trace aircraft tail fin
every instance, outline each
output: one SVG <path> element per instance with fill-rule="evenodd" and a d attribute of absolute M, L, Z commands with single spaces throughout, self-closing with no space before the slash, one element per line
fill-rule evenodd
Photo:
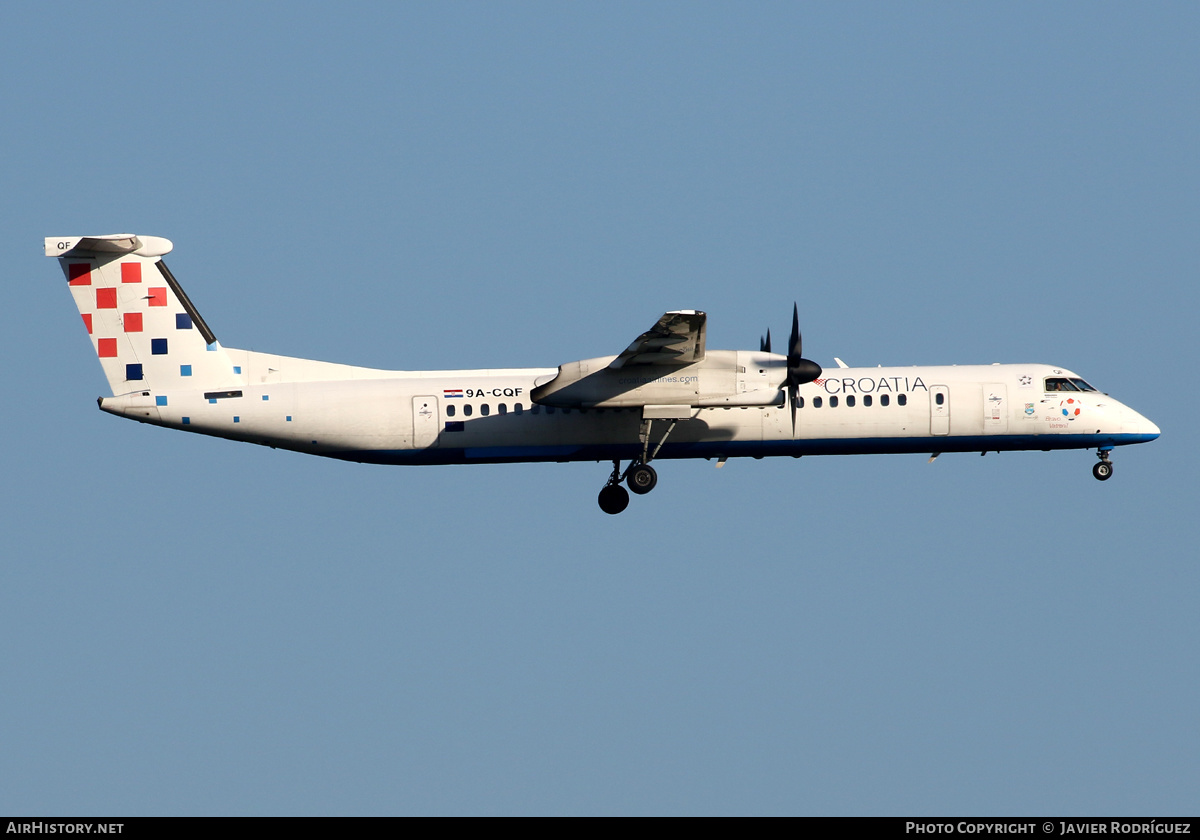
<path fill-rule="evenodd" d="M 166 238 L 120 234 L 82 237 L 46 237 L 45 254 L 58 259 L 114 396 L 136 391 L 234 387 L 239 383 L 229 358 L 161 258 L 173 248 Z"/>

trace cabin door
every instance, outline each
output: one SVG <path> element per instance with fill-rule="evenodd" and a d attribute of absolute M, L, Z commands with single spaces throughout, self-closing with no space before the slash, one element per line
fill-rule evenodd
<path fill-rule="evenodd" d="M 433 396 L 418 396 L 412 398 L 413 438 L 413 448 L 418 449 L 429 448 L 437 443 L 440 423 L 438 404 L 437 398 Z"/>

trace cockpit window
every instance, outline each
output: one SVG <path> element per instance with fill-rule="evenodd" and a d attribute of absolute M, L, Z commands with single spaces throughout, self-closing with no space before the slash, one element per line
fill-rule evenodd
<path fill-rule="evenodd" d="M 1066 391 L 1072 392 L 1082 390 L 1072 383 L 1072 380 L 1064 377 L 1048 377 L 1045 381 L 1045 392 Z"/>
<path fill-rule="evenodd" d="M 1096 391 L 1095 388 L 1085 381 L 1079 378 L 1071 378 L 1071 383 L 1075 385 L 1080 391 Z"/>

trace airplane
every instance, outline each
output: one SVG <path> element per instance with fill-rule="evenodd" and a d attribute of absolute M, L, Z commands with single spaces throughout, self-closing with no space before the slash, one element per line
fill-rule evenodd
<path fill-rule="evenodd" d="M 162 237 L 119 234 L 45 238 L 45 255 L 58 259 L 113 395 L 97 399 L 102 411 L 149 424 L 350 461 L 381 464 L 436 465 L 484 463 L 611 461 L 613 465 L 597 501 L 604 513 L 617 514 L 657 485 L 656 460 L 713 458 L 721 468 L 728 458 L 930 452 L 932 461 L 945 452 L 1096 449 L 1095 479 L 1112 477 L 1111 451 L 1117 446 L 1153 441 L 1161 434 L 1158 426 L 1066 369 L 1042 364 L 1013 364 L 854 368 L 841 362 L 830 372 L 804 357 L 796 305 L 785 353 L 772 353 L 769 330 L 756 351 L 706 349 L 706 312 L 690 310 L 669 311 L 619 353 L 545 368 L 414 371 L 380 370 L 229 348 L 221 345 L 162 259 L 174 245 Z"/>

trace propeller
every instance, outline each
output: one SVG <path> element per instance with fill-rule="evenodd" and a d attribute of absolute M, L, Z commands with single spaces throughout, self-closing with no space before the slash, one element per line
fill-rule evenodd
<path fill-rule="evenodd" d="M 768 328 L 765 338 L 760 338 L 760 351 L 762 352 L 771 353 L 771 344 L 770 331 Z"/>
<path fill-rule="evenodd" d="M 796 423 L 796 407 L 799 386 L 817 379 L 822 374 L 822 369 L 817 363 L 802 357 L 802 340 L 799 326 L 798 307 L 794 302 L 792 327 L 788 344 L 787 363 L 787 375 L 784 383 L 787 388 L 791 414 L 793 439 L 795 435 Z M 769 349 L 769 332 L 765 345 Z"/>

